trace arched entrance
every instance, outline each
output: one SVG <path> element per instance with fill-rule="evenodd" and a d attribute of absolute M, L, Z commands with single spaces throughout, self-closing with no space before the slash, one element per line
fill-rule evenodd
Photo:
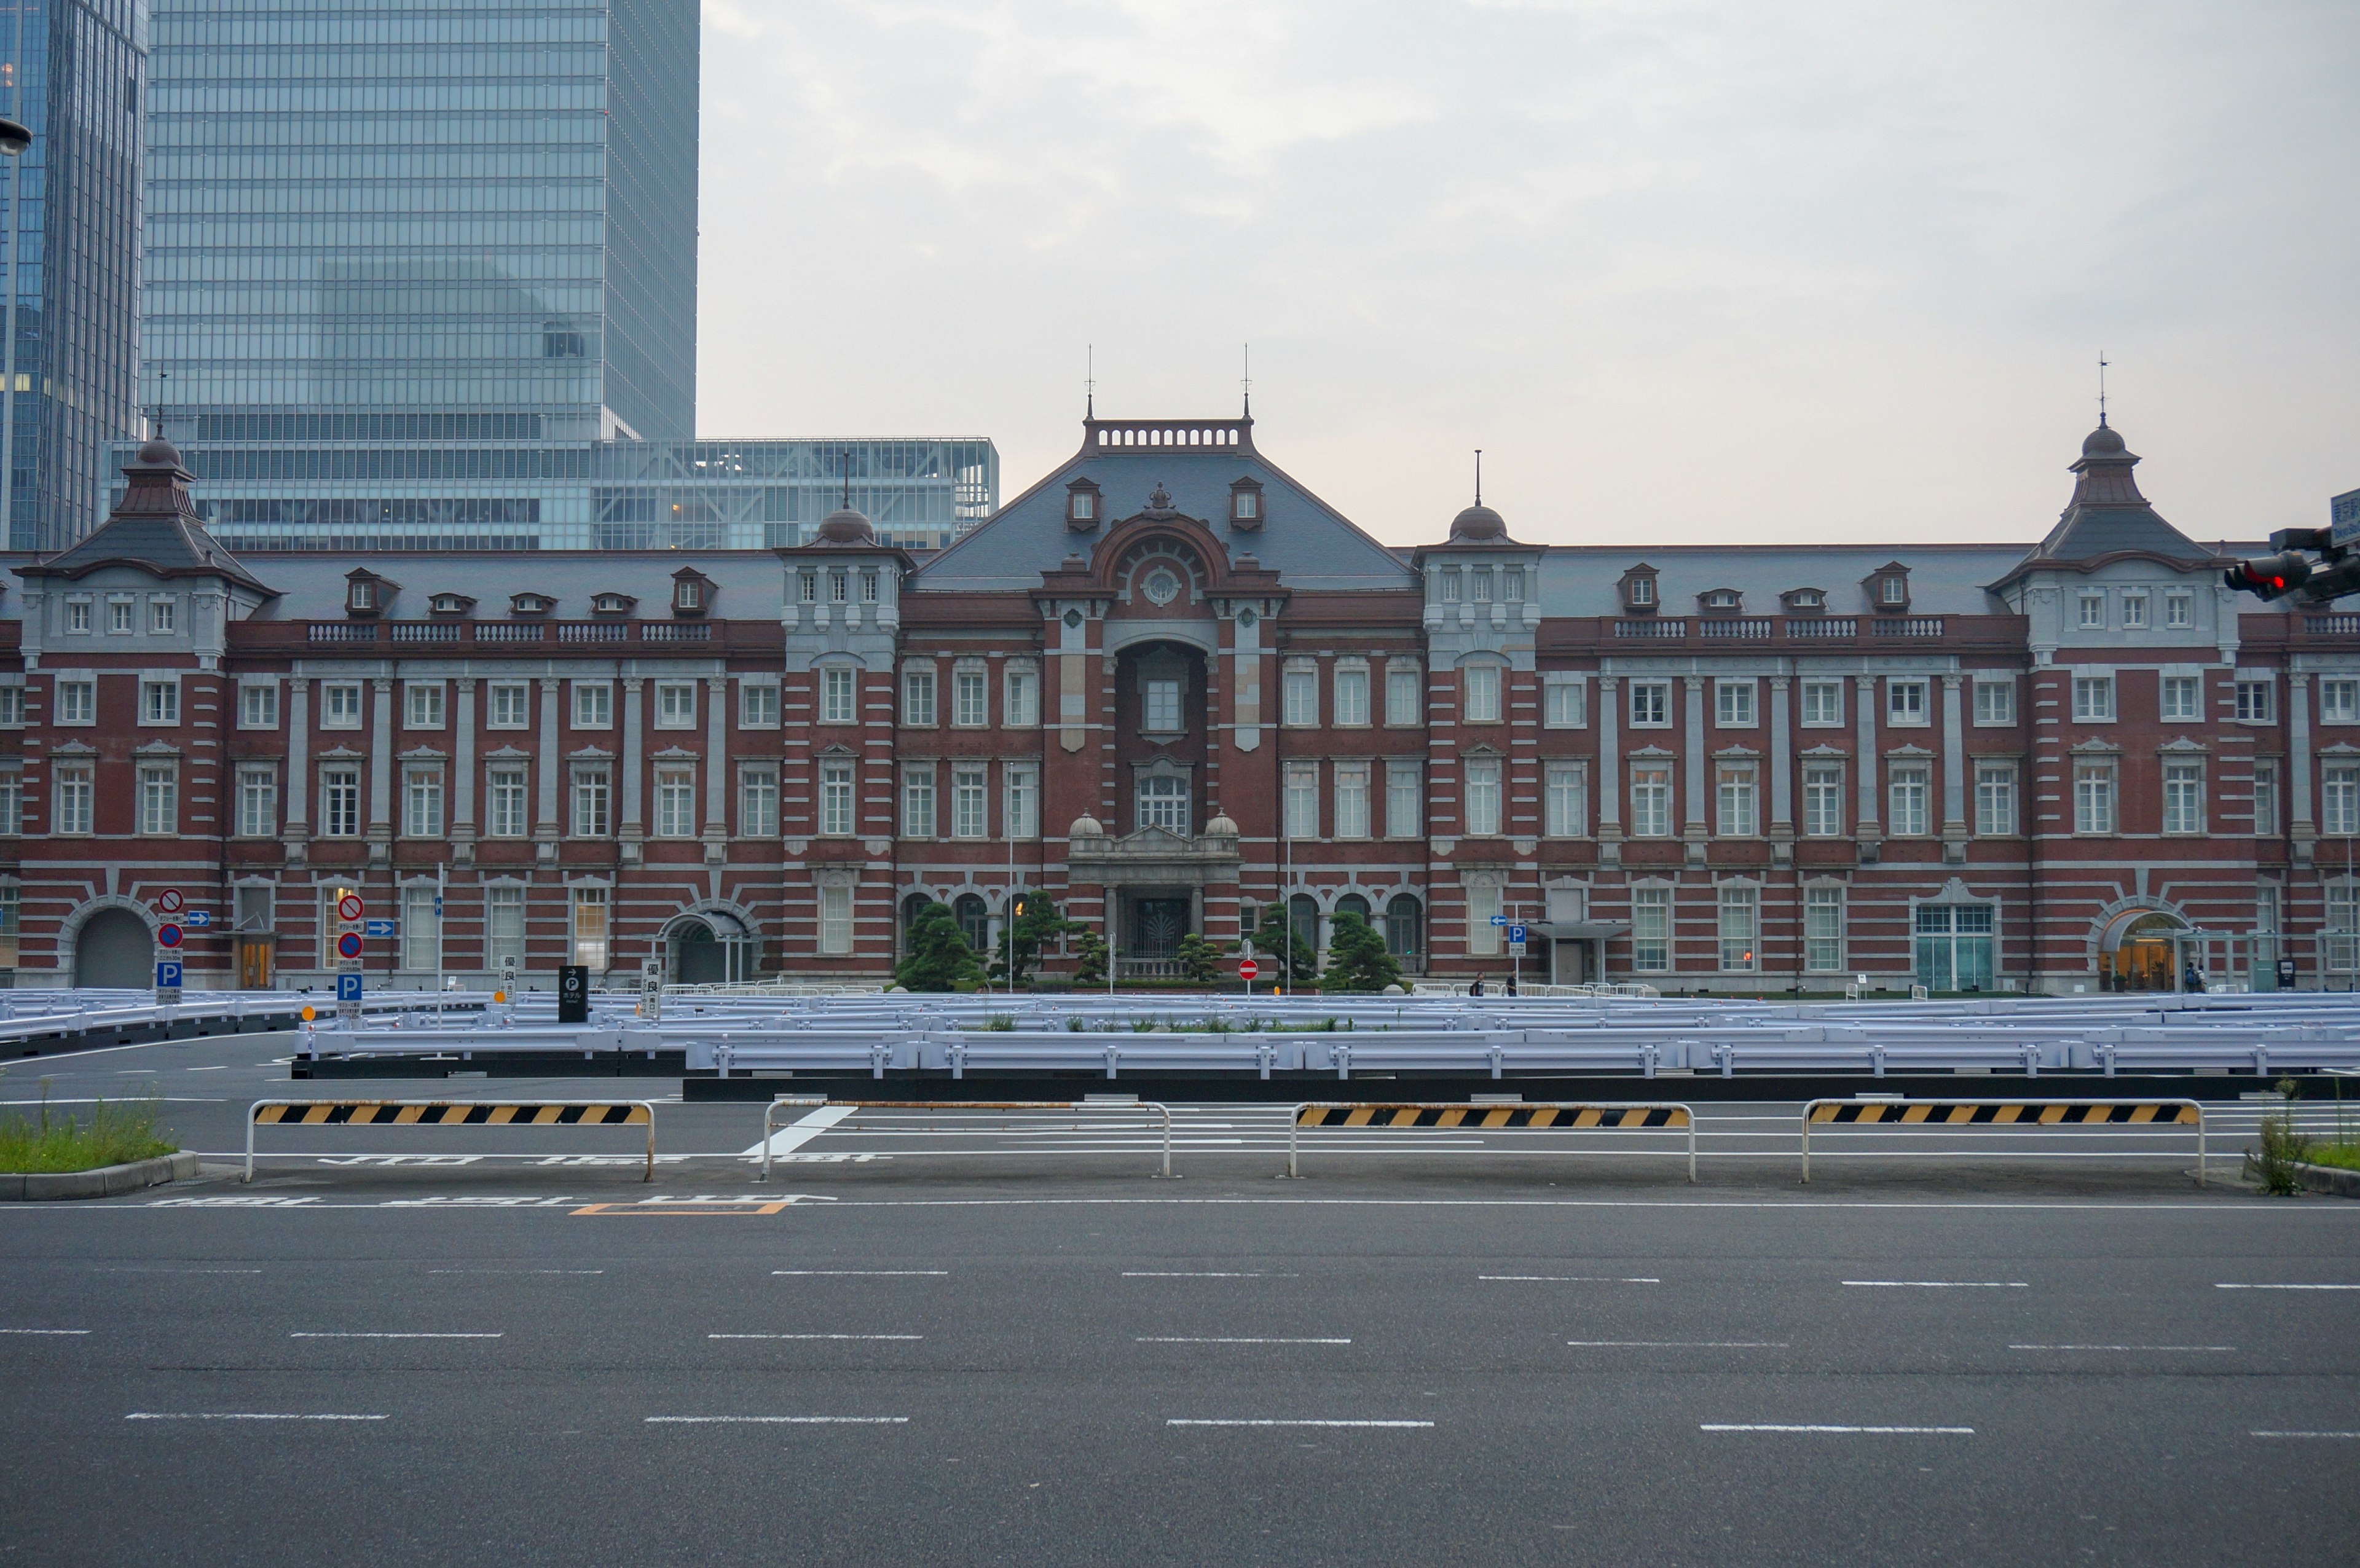
<path fill-rule="evenodd" d="M 670 972 L 675 984 L 737 984 L 753 978 L 753 937 L 741 921 L 724 911 L 707 910 L 678 918 L 666 932 Z"/>
<path fill-rule="evenodd" d="M 154 940 L 147 922 L 127 909 L 111 908 L 97 911 L 84 923 L 76 936 L 73 983 L 78 987 L 145 989 L 153 984 Z"/>
<path fill-rule="evenodd" d="M 2102 942 L 2098 959 L 2101 988 L 2109 991 L 2170 991 L 2177 988 L 2174 934 L 2188 929 L 2185 920 L 2166 911 L 2131 911 L 2114 920 Z"/>

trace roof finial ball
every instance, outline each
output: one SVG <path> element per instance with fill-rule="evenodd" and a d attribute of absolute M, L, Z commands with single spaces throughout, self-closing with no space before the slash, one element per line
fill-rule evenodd
<path fill-rule="evenodd" d="M 1449 537 L 1453 540 L 1494 540 L 1506 539 L 1505 522 L 1497 512 L 1482 504 L 1480 493 L 1480 449 L 1477 449 L 1475 500 L 1473 505 L 1459 513 L 1452 522 Z"/>

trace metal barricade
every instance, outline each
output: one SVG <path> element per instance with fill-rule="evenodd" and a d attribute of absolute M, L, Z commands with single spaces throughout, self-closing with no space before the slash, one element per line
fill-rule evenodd
<path fill-rule="evenodd" d="M 1578 1102 L 1364 1104 L 1329 1102 L 1297 1104 L 1289 1119 L 1287 1177 L 1297 1178 L 1300 1127 L 1396 1128 L 1445 1128 L 1456 1130 L 1525 1130 L 1573 1132 L 1686 1130 L 1688 1181 L 1696 1181 L 1696 1117 L 1690 1105 L 1677 1103 L 1616 1104 Z M 1565 1150 L 1568 1154 L 1596 1151 Z"/>
<path fill-rule="evenodd" d="M 2202 1105 L 2193 1100 L 2171 1099 L 2110 1100 L 2097 1099 L 1952 1099 L 1907 1100 L 1896 1098 L 1813 1100 L 1805 1105 L 1801 1124 L 1801 1181 L 1808 1183 L 1813 1126 L 1884 1127 L 1918 1131 L 1970 1127 L 2022 1130 L 2060 1127 L 2082 1127 L 2093 1126 L 2195 1127 L 2197 1145 L 2196 1184 L 2205 1186 L 2206 1130 Z"/>
<path fill-rule="evenodd" d="M 337 1097 L 323 1099 L 266 1099 L 253 1103 L 247 1117 L 245 1181 L 253 1181 L 256 1157 L 256 1128 L 260 1125 L 421 1127 L 496 1126 L 517 1127 L 644 1125 L 648 1127 L 644 1180 L 652 1181 L 656 1149 L 653 1104 L 647 1101 L 583 1100 L 530 1100 L 467 1101 Z"/>
<path fill-rule="evenodd" d="M 814 1108 L 847 1106 L 858 1109 L 921 1109 L 939 1112 L 974 1110 L 1000 1111 L 1049 1110 L 1078 1113 L 1087 1111 L 1126 1114 L 1153 1111 L 1161 1116 L 1163 1136 L 1161 1178 L 1175 1179 L 1172 1168 L 1172 1120 L 1169 1107 L 1160 1103 L 1122 1099 L 1064 1102 L 991 1101 L 988 1102 L 883 1100 L 843 1100 L 823 1095 L 801 1096 L 776 1096 L 766 1108 L 763 1124 L 761 1182 L 770 1181 L 772 1169 L 772 1141 L 781 1125 L 777 1118 L 781 1107 Z"/>

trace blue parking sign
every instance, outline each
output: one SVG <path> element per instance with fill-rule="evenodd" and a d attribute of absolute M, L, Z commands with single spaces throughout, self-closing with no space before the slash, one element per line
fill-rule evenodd
<path fill-rule="evenodd" d="M 337 980 L 337 1000 L 341 1003 L 349 1002 L 357 1003 L 363 999 L 363 975 L 356 973 L 338 974 Z"/>
<path fill-rule="evenodd" d="M 177 961 L 158 961 L 156 966 L 155 986 L 158 989 L 178 989 L 183 986 L 183 964 Z"/>
<path fill-rule="evenodd" d="M 1512 923 L 1507 926 L 1507 941 L 1513 943 L 1522 943 L 1527 942 L 1527 926 L 1522 923 Z"/>

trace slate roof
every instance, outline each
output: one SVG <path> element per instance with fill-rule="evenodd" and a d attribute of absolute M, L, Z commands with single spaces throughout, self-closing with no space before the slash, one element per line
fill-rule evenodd
<path fill-rule="evenodd" d="M 1872 608 L 1863 582 L 1896 559 L 1908 569 L 1911 615 L 2006 614 L 2005 606 L 1983 586 L 2027 555 L 2022 543 L 1981 545 L 1896 543 L 1890 540 L 1871 544 L 1730 546 L 1642 544 L 1548 547 L 1542 560 L 1539 604 L 1547 616 L 1620 616 L 1620 580 L 1628 569 L 1643 562 L 1656 569 L 1660 614 L 1669 616 L 1698 615 L 1697 595 L 1716 589 L 1737 589 L 1743 595 L 1743 613 L 1748 616 L 1782 615 L 1781 593 L 1812 587 L 1826 593 L 1828 615 L 1864 615 Z"/>
<path fill-rule="evenodd" d="M 2078 476 L 2073 495 L 2057 524 L 2041 542 L 1993 585 L 1997 588 L 2027 571 L 2049 565 L 2091 563 L 2125 555 L 2150 557 L 2191 572 L 2214 561 L 2214 552 L 2191 540 L 2159 516 L 2139 489 L 2132 471 L 2141 459 L 2130 452 L 2121 434 L 2103 422 L 2084 441 L 2080 458 L 2068 469 Z"/>
<path fill-rule="evenodd" d="M 124 469 L 128 482 L 125 494 L 105 522 L 83 539 L 38 563 L 15 568 L 18 576 L 78 578 L 104 565 L 130 563 L 162 576 L 218 575 L 268 597 L 277 593 L 215 541 L 196 515 L 188 487 L 193 480 L 169 442 L 156 439 L 141 448 L 135 462 Z"/>
<path fill-rule="evenodd" d="M 520 552 L 423 551 L 293 551 L 271 554 L 266 568 L 283 589 L 279 599 L 257 613 L 257 619 L 344 619 L 347 573 L 361 565 L 400 586 L 383 612 L 390 619 L 424 619 L 432 594 L 447 592 L 476 598 L 469 620 L 508 620 L 510 595 L 525 592 L 545 593 L 558 601 L 550 619 L 588 619 L 594 595 L 613 591 L 638 600 L 629 619 L 672 621 L 673 573 L 691 567 L 716 585 L 705 614 L 708 619 L 776 620 L 786 599 L 786 570 L 779 553 L 770 550 L 550 550 Z"/>

